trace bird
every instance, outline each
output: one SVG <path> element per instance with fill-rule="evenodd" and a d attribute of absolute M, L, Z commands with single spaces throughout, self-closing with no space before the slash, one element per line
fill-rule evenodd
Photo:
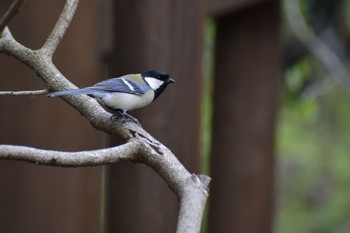
<path fill-rule="evenodd" d="M 148 105 L 158 98 L 168 85 L 168 84 L 175 83 L 174 79 L 170 78 L 170 75 L 162 71 L 156 70 L 151 70 L 140 73 L 129 74 L 114 78 L 107 79 L 103 81 L 99 82 L 92 86 L 79 89 L 66 90 L 54 92 L 48 94 L 49 97 L 54 97 L 72 95 L 85 94 L 96 99 L 106 110 L 113 113 L 112 118 L 119 118 L 117 117 L 129 118 L 139 124 L 138 120 L 127 113 L 127 111 L 142 108 Z"/>

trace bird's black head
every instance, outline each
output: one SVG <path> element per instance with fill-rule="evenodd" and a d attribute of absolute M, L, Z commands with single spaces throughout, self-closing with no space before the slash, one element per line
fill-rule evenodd
<path fill-rule="evenodd" d="M 166 73 L 162 71 L 156 70 L 152 70 L 150 71 L 142 72 L 141 74 L 144 78 L 146 77 L 155 78 L 159 80 L 166 81 L 171 78 L 170 77 L 169 74 Z"/>
<path fill-rule="evenodd" d="M 155 94 L 154 100 L 155 99 L 164 91 L 168 84 L 173 83 L 175 83 L 175 80 L 171 79 L 169 75 L 169 74 L 166 73 L 162 71 L 154 70 L 150 70 L 152 71 L 148 71 L 141 73 L 141 74 L 146 83 L 154 90 Z"/>

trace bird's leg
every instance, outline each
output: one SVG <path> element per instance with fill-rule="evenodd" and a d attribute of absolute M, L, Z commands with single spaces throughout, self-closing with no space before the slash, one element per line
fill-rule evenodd
<path fill-rule="evenodd" d="M 141 126 L 140 122 L 134 117 L 122 110 L 118 109 L 112 116 L 111 118 L 113 119 L 122 118 L 124 124 L 127 120 L 130 120 L 139 125 L 140 126 Z"/>
<path fill-rule="evenodd" d="M 125 115 L 123 114 L 123 110 L 119 109 L 117 109 L 111 117 L 113 119 L 121 118 L 125 118 Z"/>

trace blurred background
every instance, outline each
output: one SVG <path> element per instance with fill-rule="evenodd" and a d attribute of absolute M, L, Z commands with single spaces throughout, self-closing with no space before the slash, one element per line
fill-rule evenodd
<path fill-rule="evenodd" d="M 275 209 L 275 232 L 350 232 L 349 179 L 350 171 L 348 167 L 350 163 L 349 144 L 349 126 L 348 121 L 350 112 L 349 105 L 349 41 L 350 23 L 349 19 L 350 1 L 344 0 L 329 1 L 325 0 L 289 1 L 285 0 L 281 10 L 283 14 L 281 31 L 283 47 L 283 70 L 281 99 L 276 134 L 276 167 L 275 180 L 276 184 Z"/>
<path fill-rule="evenodd" d="M 350 0 L 344 0 L 142 0 L 85 0 L 80 2 L 75 16 L 54 57 L 54 63 L 67 78 L 79 87 L 87 86 L 107 78 L 158 68 L 167 72 L 177 81 L 157 101 L 147 108 L 131 112 L 152 135 L 169 147 L 190 172 L 206 174 L 213 178 L 201 233 L 268 233 L 350 232 L 350 159 L 348 155 L 350 132 L 349 92 L 350 88 L 349 70 Z M 141 164 L 125 164 L 87 168 L 62 168 L 38 166 L 22 162 L 0 161 L 0 232 L 92 232 L 162 232 L 175 232 L 178 212 L 178 201 L 162 179 L 152 170 Z M 1 96 L 0 101 L 0 143 L 31 146 L 40 148 L 72 151 L 97 149 L 122 143 L 120 140 L 93 129 L 85 119 L 59 98 Z M 26 46 L 37 49 L 41 47 L 55 23 L 65 0 L 27 2 L 9 26 L 15 38 Z M 0 53 L 0 90 L 26 90 L 45 89 L 44 85 L 34 72 L 9 56 Z M 12 1 L 2 0 L 0 4 L 0 15 L 4 13 Z"/>

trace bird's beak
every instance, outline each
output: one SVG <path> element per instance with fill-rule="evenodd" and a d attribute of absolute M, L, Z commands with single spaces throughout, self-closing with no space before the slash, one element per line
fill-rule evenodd
<path fill-rule="evenodd" d="M 175 83 L 175 80 L 171 78 L 169 78 L 168 81 L 168 83 Z"/>

